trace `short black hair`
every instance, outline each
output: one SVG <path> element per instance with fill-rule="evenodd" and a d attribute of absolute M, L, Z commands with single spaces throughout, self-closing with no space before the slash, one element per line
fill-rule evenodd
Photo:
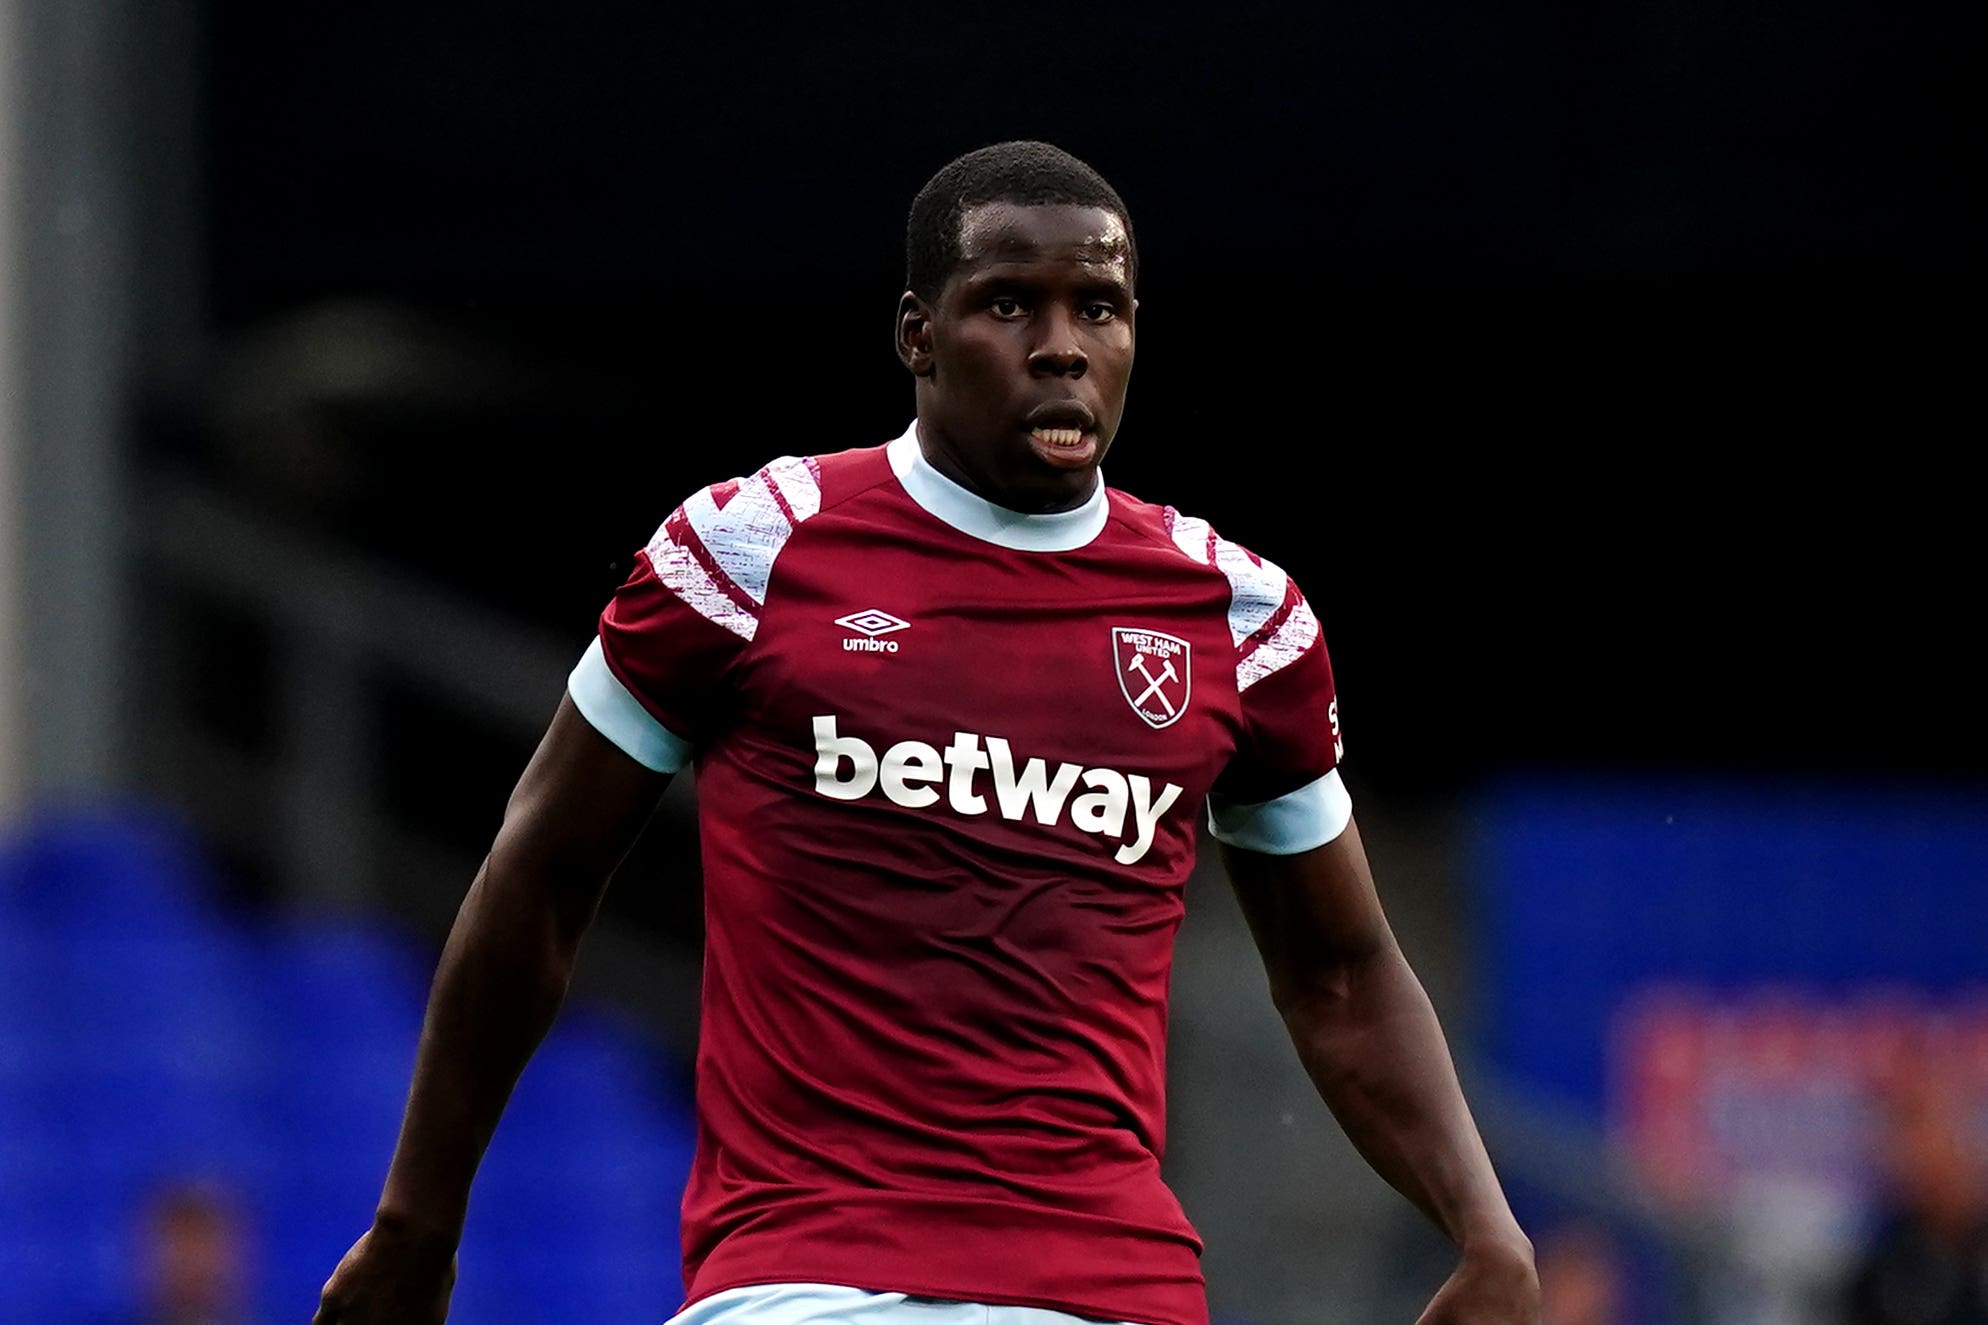
<path fill-rule="evenodd" d="M 936 172 L 915 195 L 907 222 L 907 287 L 923 301 L 935 302 L 942 287 L 962 260 L 961 233 L 965 214 L 974 207 L 997 202 L 1028 206 L 1065 205 L 1100 208 L 1114 213 L 1125 225 L 1128 247 L 1128 276 L 1137 281 L 1137 251 L 1130 214 L 1119 194 L 1095 169 L 1060 147 L 1041 141 L 1017 140 L 991 144 L 959 156 Z"/>

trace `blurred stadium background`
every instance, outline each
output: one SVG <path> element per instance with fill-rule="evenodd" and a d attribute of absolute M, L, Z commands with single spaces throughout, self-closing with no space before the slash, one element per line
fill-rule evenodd
<path fill-rule="evenodd" d="M 428 971 L 509 788 L 632 552 L 683 494 L 777 455 L 885 441 L 911 408 L 887 341 L 909 196 L 950 155 L 1001 137 L 1046 136 L 1099 165 L 1133 207 L 1142 245 L 1142 359 L 1112 481 L 1196 512 L 1291 569 L 1319 605 L 1341 678 L 1351 783 L 1389 907 L 1452 1032 L 1473 1103 L 1540 1253 L 1551 1325 L 1768 1325 L 1981 1320 L 1979 1301 L 1939 1315 L 1942 1290 L 1988 1284 L 1988 768 L 1974 627 L 1983 610 L 1979 487 L 1960 457 L 1980 418 L 1978 7 L 1635 0 L 1604 7 L 1266 6 L 939 10 L 431 2 L 389 7 L 203 0 L 0 0 L 0 1322 L 164 1322 L 147 1297 L 235 1296 L 240 1323 L 306 1320 L 318 1285 L 369 1217 L 398 1116 Z M 498 1325 L 659 1321 L 673 1308 L 699 941 L 693 796 L 685 779 L 619 876 L 566 1016 L 520 1088 L 476 1193 L 454 1319 Z M 1170 1173 L 1207 1241 L 1211 1300 L 1221 1325 L 1409 1321 L 1446 1270 L 1441 1242 L 1354 1157 L 1296 1069 L 1218 869 L 1196 878 L 1176 976 Z"/>

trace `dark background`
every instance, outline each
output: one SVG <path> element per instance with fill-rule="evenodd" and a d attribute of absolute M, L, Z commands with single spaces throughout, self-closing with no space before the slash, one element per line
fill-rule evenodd
<path fill-rule="evenodd" d="M 1339 670 L 1352 769 L 1400 796 L 1438 795 L 1510 766 L 1703 768 L 1935 778 L 1984 771 L 1968 626 L 1980 609 L 1977 500 L 1962 462 L 1979 430 L 1980 297 L 1976 6 L 1843 1 L 1480 6 L 1364 1 L 1317 6 L 726 9 L 627 4 L 268 5 L 216 0 L 209 6 L 205 233 L 211 318 L 225 339 L 327 300 L 387 301 L 461 350 L 495 388 L 326 405 L 358 462 L 295 512 L 490 602 L 571 633 L 577 642 L 656 522 L 692 489 L 784 455 L 880 443 L 909 419 L 911 390 L 888 345 L 910 196 L 951 155 L 1003 137 L 1046 137 L 1092 162 L 1128 200 L 1142 251 L 1141 353 L 1126 423 L 1106 469 L 1114 485 L 1192 512 L 1296 574 L 1320 610 Z"/>
<path fill-rule="evenodd" d="M 1789 1293 L 1820 1293 L 1861 1248 L 1814 1245 L 1838 1214 L 1880 1211 L 1875 1185 L 1761 1209 L 1742 1186 L 1655 1207 L 1622 1131 L 1625 1018 L 1664 998 L 1723 1052 L 1663 1107 L 1735 1130 L 1779 1185 L 1788 1153 L 1864 1166 L 1880 1138 L 1849 1130 L 1840 1030 L 1980 1025 L 1988 753 L 1980 652 L 1981 12 L 1976 0 L 1618 0 L 1614 3 L 691 8 L 623 3 L 0 0 L 13 100 L 1 112 L 14 337 L 22 530 L 20 731 L 0 732 L 32 795 L 22 830 L 0 821 L 0 1245 L 0 1317 L 96 1319 L 137 1296 L 139 1180 L 213 1169 L 258 1207 L 271 1318 L 299 1319 L 378 1197 L 434 956 L 594 618 L 659 520 L 691 491 L 779 456 L 882 443 L 905 427 L 913 392 L 888 347 L 910 197 L 951 156 L 1003 137 L 1047 137 L 1093 162 L 1127 197 L 1142 246 L 1143 350 L 1110 480 L 1198 515 L 1297 574 L 1323 618 L 1339 674 L 1353 792 L 1391 920 L 1446 1023 L 1472 1103 L 1550 1274 L 1555 1233 L 1603 1230 L 1638 1263 L 1614 1277 L 1642 1322 L 1730 1320 L 1773 1260 Z M 667 1299 L 701 955 L 693 780 L 680 778 L 607 897 L 566 1011 L 500 1129 L 471 1227 L 457 1314 L 486 1319 L 653 1319 Z M 1247 928 L 1206 855 L 1181 934 L 1169 1033 L 1170 1178 L 1208 1237 L 1211 1301 L 1230 1324 L 1413 1319 L 1447 1267 L 1436 1237 L 1344 1142 L 1267 1009 Z M 1790 1014 L 1826 1051 L 1788 1105 Z M 1988 1072 L 1913 1055 L 1898 1080 L 1988 1081 Z"/>

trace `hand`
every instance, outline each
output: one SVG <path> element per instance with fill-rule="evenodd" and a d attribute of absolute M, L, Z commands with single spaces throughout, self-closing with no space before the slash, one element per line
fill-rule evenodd
<path fill-rule="evenodd" d="M 457 1271 L 453 1240 L 418 1237 L 389 1225 L 377 1223 L 348 1251 L 322 1289 L 319 1309 L 312 1319 L 312 1325 L 438 1325 L 445 1320 Z"/>
<path fill-rule="evenodd" d="M 1458 1266 L 1417 1320 L 1417 1325 L 1539 1325 L 1541 1314 L 1539 1282 L 1530 1246 L 1522 1241 L 1517 1244 L 1467 1248 Z"/>

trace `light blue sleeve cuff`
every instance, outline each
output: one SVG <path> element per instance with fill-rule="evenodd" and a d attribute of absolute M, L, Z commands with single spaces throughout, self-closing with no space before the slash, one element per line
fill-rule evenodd
<path fill-rule="evenodd" d="M 1210 834 L 1223 844 L 1273 855 L 1292 855 L 1321 846 L 1336 839 L 1352 820 L 1352 805 L 1337 768 L 1313 782 L 1276 799 L 1258 804 L 1237 804 L 1211 794 L 1208 800 Z"/>
<path fill-rule="evenodd" d="M 691 762 L 692 745 L 659 723 L 623 685 L 607 665 L 598 635 L 568 677 L 568 692 L 576 708 L 596 730 L 640 764 L 659 773 L 676 773 Z"/>

